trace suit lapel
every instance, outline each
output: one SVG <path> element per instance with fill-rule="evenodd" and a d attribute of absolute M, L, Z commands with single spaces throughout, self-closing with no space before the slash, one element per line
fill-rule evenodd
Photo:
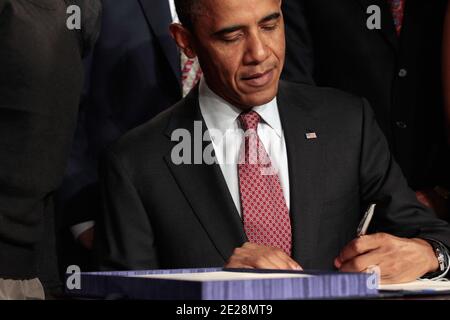
<path fill-rule="evenodd" d="M 189 164 L 175 165 L 171 159 L 171 155 L 169 154 L 164 158 L 167 164 L 198 219 L 221 255 L 225 261 L 230 257 L 234 249 L 241 246 L 247 241 L 242 222 L 231 196 L 219 165 L 195 164 Z M 198 86 L 197 90 L 193 90 L 184 101 L 184 106 L 176 110 L 180 112 L 174 113 L 166 132 L 169 138 L 174 130 L 179 129 L 186 129 L 194 138 L 194 121 L 201 121 L 204 133 L 206 126 L 202 118 L 198 103 Z M 194 141 L 191 141 L 192 150 L 194 150 Z M 203 149 L 208 144 L 203 143 Z"/>
<path fill-rule="evenodd" d="M 380 34 L 393 48 L 397 53 L 399 50 L 399 42 L 398 37 L 396 33 L 394 22 L 391 11 L 389 5 L 386 0 L 355 0 L 361 5 L 363 9 L 365 14 L 369 17 L 366 12 L 368 7 L 372 5 L 376 5 L 380 7 L 381 11 L 381 30 L 377 30 Z"/>
<path fill-rule="evenodd" d="M 321 134 L 323 131 L 318 120 L 314 115 L 312 101 L 300 100 L 298 93 L 290 98 L 290 93 L 281 81 L 278 98 L 278 105 L 287 147 L 289 171 L 290 191 L 290 210 L 292 227 L 293 251 L 293 257 L 304 267 L 308 268 L 315 256 L 319 232 L 321 205 L 320 197 L 321 191 L 323 157 Z M 307 139 L 306 133 L 317 133 L 317 139 Z"/>
<path fill-rule="evenodd" d="M 293 258 L 307 268 L 312 264 L 316 251 L 320 223 L 321 203 L 321 184 L 323 180 L 321 168 L 324 164 L 321 134 L 324 130 L 314 112 L 314 102 L 307 100 L 300 100 L 297 92 L 294 97 L 281 81 L 278 99 L 279 112 L 286 140 L 289 168 L 290 192 L 290 211 L 293 230 Z M 240 246 L 247 240 L 241 219 L 237 211 L 219 166 L 215 165 L 176 165 L 172 162 L 170 153 L 164 157 L 167 164 L 195 214 L 219 252 L 225 260 L 229 258 L 235 248 Z M 198 89 L 192 92 L 184 101 L 184 106 L 175 111 L 166 132 L 168 138 L 175 129 L 185 129 L 194 137 L 194 121 L 202 121 L 204 131 L 206 126 L 201 116 L 198 104 Z M 318 139 L 306 139 L 306 133 L 316 132 Z"/>
<path fill-rule="evenodd" d="M 170 9 L 168 1 L 138 0 L 140 3 L 147 20 L 165 55 L 177 79 L 181 79 L 181 72 L 179 52 L 177 47 L 169 32 L 169 26 L 172 21 Z"/>

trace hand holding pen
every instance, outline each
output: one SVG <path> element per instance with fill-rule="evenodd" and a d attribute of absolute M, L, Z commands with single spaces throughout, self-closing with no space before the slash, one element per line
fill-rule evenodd
<path fill-rule="evenodd" d="M 366 272 L 376 266 L 380 273 L 381 283 L 385 284 L 390 283 L 399 283 L 412 281 L 417 279 L 428 273 L 436 271 L 439 266 L 432 247 L 426 240 L 418 238 L 402 238 L 386 233 L 380 232 L 367 235 L 367 231 L 370 223 L 374 215 L 375 204 L 371 204 L 365 213 L 357 229 L 356 237 L 344 247 L 334 261 L 334 265 L 339 271 L 346 272 Z"/>

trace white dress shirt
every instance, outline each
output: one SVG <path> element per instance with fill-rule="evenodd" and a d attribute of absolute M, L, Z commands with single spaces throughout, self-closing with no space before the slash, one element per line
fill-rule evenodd
<path fill-rule="evenodd" d="M 178 16 L 177 14 L 174 0 L 169 0 L 169 5 L 172 18 L 172 21 L 175 23 L 179 22 Z"/>
<path fill-rule="evenodd" d="M 239 155 L 243 140 L 242 136 L 236 133 L 241 127 L 238 117 L 242 111 L 229 103 L 217 95 L 209 88 L 204 79 L 200 81 L 199 101 L 201 113 L 208 129 L 209 130 L 216 157 L 231 195 L 238 211 L 241 215 L 240 194 L 239 190 L 238 167 Z M 261 117 L 261 121 L 257 129 L 257 133 L 267 152 L 272 162 L 272 167 L 277 170 L 283 192 L 288 208 L 290 208 L 289 183 L 289 178 L 287 154 L 285 141 L 278 110 L 277 100 L 275 98 L 265 105 L 254 107 L 252 110 L 258 113 Z M 217 130 L 217 134 L 214 134 L 211 129 Z M 222 135 L 218 135 L 219 131 Z"/>

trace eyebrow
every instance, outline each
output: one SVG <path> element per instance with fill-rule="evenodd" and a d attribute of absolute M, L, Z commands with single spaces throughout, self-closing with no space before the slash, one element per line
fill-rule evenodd
<path fill-rule="evenodd" d="M 243 25 L 235 25 L 233 26 L 227 27 L 213 33 L 212 35 L 216 37 L 219 37 L 242 29 L 246 27 Z M 261 19 L 258 23 L 258 24 L 262 24 L 270 21 L 279 19 L 282 15 L 278 12 L 269 15 Z"/>
<path fill-rule="evenodd" d="M 281 14 L 277 12 L 278 13 L 274 13 L 260 20 L 258 24 L 260 24 L 268 22 L 274 20 L 278 20 L 281 16 Z"/>

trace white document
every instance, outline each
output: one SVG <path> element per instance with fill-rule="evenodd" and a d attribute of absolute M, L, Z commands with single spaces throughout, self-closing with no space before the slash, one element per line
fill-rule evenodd
<path fill-rule="evenodd" d="M 234 272 L 219 271 L 215 272 L 211 272 L 189 273 L 184 274 L 180 273 L 176 274 L 162 274 L 148 275 L 136 276 L 138 277 L 147 278 L 162 279 L 173 280 L 194 281 L 198 281 L 202 282 L 207 281 L 225 281 L 246 280 L 269 279 L 294 278 L 302 278 L 311 277 L 311 275 L 304 274 L 280 273 L 268 273 Z"/>
<path fill-rule="evenodd" d="M 429 280 L 423 279 L 425 280 L 417 280 L 412 282 L 399 284 L 384 284 L 379 285 L 379 290 L 394 291 L 400 291 L 398 290 L 407 291 L 436 291 L 434 292 L 443 291 L 450 291 L 450 281 L 441 281 L 439 280 L 435 281 Z"/>

